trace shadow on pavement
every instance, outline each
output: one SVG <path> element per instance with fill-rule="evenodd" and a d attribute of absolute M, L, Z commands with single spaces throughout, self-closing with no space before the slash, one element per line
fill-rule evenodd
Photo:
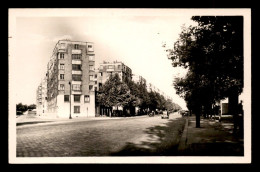
<path fill-rule="evenodd" d="M 194 143 L 190 145 L 189 149 L 188 149 L 181 155 L 186 156 L 244 156 L 243 145 L 239 145 L 235 143 Z"/>
<path fill-rule="evenodd" d="M 233 125 L 232 121 L 227 121 L 217 122 L 213 120 L 205 119 L 201 119 L 201 127 L 196 129 L 195 124 L 195 118 L 190 118 L 189 122 L 188 133 L 188 142 L 186 146 L 185 150 L 179 151 L 179 156 L 244 156 L 244 140 L 242 135 L 233 134 Z"/>
<path fill-rule="evenodd" d="M 31 121 L 33 122 L 28 122 L 16 123 L 16 126 L 20 126 L 24 125 L 33 124 L 43 123 L 50 122 L 54 122 L 52 121 Z"/>
<path fill-rule="evenodd" d="M 147 138 L 139 143 L 128 142 L 124 148 L 117 152 L 114 152 L 109 155 L 114 156 L 168 156 L 177 154 L 177 150 L 178 146 L 185 124 L 185 118 L 178 118 L 174 120 L 169 119 L 169 123 L 168 121 L 165 126 L 158 125 L 158 126 L 148 128 L 144 131 L 146 134 Z"/>

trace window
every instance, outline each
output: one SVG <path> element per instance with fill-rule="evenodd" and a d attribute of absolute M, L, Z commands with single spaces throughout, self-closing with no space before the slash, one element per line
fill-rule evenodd
<path fill-rule="evenodd" d="M 77 91 L 81 91 L 81 85 L 77 84 L 73 84 L 72 86 L 72 90 Z"/>
<path fill-rule="evenodd" d="M 118 69 L 121 69 L 121 65 L 118 65 Z"/>
<path fill-rule="evenodd" d="M 81 81 L 81 79 L 82 75 L 74 74 L 72 76 L 72 80 L 75 81 Z"/>
<path fill-rule="evenodd" d="M 91 65 L 88 67 L 90 68 L 88 69 L 93 71 L 94 70 L 94 66 L 92 65 Z"/>
<path fill-rule="evenodd" d="M 64 64 L 60 64 L 60 69 L 65 69 Z"/>
<path fill-rule="evenodd" d="M 89 102 L 90 100 L 90 96 L 89 95 L 85 95 L 84 98 L 84 102 Z"/>
<path fill-rule="evenodd" d="M 74 106 L 74 113 L 80 113 L 80 106 Z"/>
<path fill-rule="evenodd" d="M 75 60 L 81 60 L 82 56 L 81 54 L 72 54 L 72 59 Z"/>
<path fill-rule="evenodd" d="M 60 79 L 63 80 L 64 80 L 64 74 L 60 74 Z"/>
<path fill-rule="evenodd" d="M 95 91 L 97 91 L 97 87 L 93 87 L 95 88 Z"/>
<path fill-rule="evenodd" d="M 74 95 L 74 102 L 80 102 L 80 95 Z"/>
<path fill-rule="evenodd" d="M 103 76 L 103 73 L 101 71 L 100 76 Z"/>
<path fill-rule="evenodd" d="M 60 90 L 64 90 L 65 88 L 64 84 L 60 84 Z"/>
<path fill-rule="evenodd" d="M 81 70 L 81 65 L 76 64 L 72 64 L 72 70 Z"/>
<path fill-rule="evenodd" d="M 92 45 L 88 45 L 88 48 L 92 48 Z"/>
<path fill-rule="evenodd" d="M 96 73 L 94 77 L 97 78 L 97 74 Z"/>
<path fill-rule="evenodd" d="M 91 81 L 94 79 L 92 74 L 91 76 L 90 74 L 89 79 Z"/>
<path fill-rule="evenodd" d="M 89 55 L 89 61 L 94 61 L 94 56 L 93 55 Z"/>
<path fill-rule="evenodd" d="M 74 49 L 79 49 L 79 45 L 78 44 L 74 44 Z"/>
<path fill-rule="evenodd" d="M 97 81 L 95 81 L 95 86 L 97 83 Z"/>
<path fill-rule="evenodd" d="M 64 59 L 64 53 L 60 53 L 60 59 Z"/>
<path fill-rule="evenodd" d="M 64 95 L 64 102 L 69 102 L 69 95 Z"/>
<path fill-rule="evenodd" d="M 89 90 L 92 91 L 93 91 L 93 85 L 89 85 Z"/>

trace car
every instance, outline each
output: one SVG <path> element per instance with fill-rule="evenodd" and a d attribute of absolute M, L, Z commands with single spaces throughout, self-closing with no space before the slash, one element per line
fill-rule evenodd
<path fill-rule="evenodd" d="M 161 119 L 166 119 L 164 118 L 169 119 L 169 114 L 168 116 L 167 111 L 163 112 L 163 114 L 161 115 Z"/>

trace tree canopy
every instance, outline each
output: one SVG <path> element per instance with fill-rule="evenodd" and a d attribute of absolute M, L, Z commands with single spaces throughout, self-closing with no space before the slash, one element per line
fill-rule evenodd
<path fill-rule="evenodd" d="M 186 100 L 188 108 L 195 108 L 201 105 L 208 106 L 216 102 L 233 94 L 240 94 L 243 89 L 243 17 L 239 16 L 193 16 L 192 20 L 196 21 L 199 25 L 195 26 L 183 27 L 178 40 L 175 43 L 173 49 L 170 49 L 169 59 L 171 59 L 173 67 L 179 66 L 188 69 L 187 75 L 183 78 L 177 78 L 174 82 L 174 86 L 177 91 L 176 92 Z"/>
<path fill-rule="evenodd" d="M 148 92 L 145 83 L 136 83 L 130 80 L 124 81 L 120 81 L 119 74 L 115 74 L 110 76 L 110 77 L 104 84 L 100 89 L 97 95 L 97 102 L 101 105 L 108 107 L 118 107 L 120 106 L 126 108 L 131 108 L 138 107 L 143 110 L 148 109 L 153 110 L 158 109 L 162 109 L 166 108 L 170 110 L 176 111 L 180 109 L 181 109 L 179 105 L 176 104 L 171 101 L 165 99 L 165 97 L 154 91 Z"/>
<path fill-rule="evenodd" d="M 116 73 L 115 75 L 111 75 L 110 77 L 104 84 L 101 88 L 98 95 L 97 94 L 97 99 L 100 104 L 106 106 L 106 107 L 110 107 L 117 106 L 115 107 L 123 106 L 123 107 L 129 104 L 133 99 L 133 95 L 131 95 L 130 90 L 126 84 L 120 81 L 119 75 Z"/>

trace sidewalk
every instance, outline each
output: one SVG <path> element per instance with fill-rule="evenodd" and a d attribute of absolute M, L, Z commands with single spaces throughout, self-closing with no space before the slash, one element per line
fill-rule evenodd
<path fill-rule="evenodd" d="M 233 123 L 228 121 L 220 122 L 216 120 L 210 119 L 205 119 L 201 116 L 200 124 L 201 128 L 196 128 L 196 121 L 195 116 L 186 117 L 186 122 L 182 137 L 179 144 L 178 151 L 179 155 L 192 156 L 244 156 L 244 141 L 241 136 L 237 136 L 233 134 Z"/>
<path fill-rule="evenodd" d="M 16 119 L 16 126 L 29 126 L 37 124 L 38 125 L 44 125 L 52 123 L 54 124 L 60 123 L 64 123 L 81 121 L 85 121 L 102 120 L 118 119 L 127 118 L 134 118 L 132 117 L 108 117 L 104 116 L 94 117 L 73 117 L 72 119 L 66 118 L 59 118 L 47 116 L 40 116 L 34 115 L 36 116 L 29 115 L 31 116 L 25 115 L 23 115 L 17 118 Z M 138 117 L 145 117 L 143 116 L 134 116 L 135 118 Z"/>

